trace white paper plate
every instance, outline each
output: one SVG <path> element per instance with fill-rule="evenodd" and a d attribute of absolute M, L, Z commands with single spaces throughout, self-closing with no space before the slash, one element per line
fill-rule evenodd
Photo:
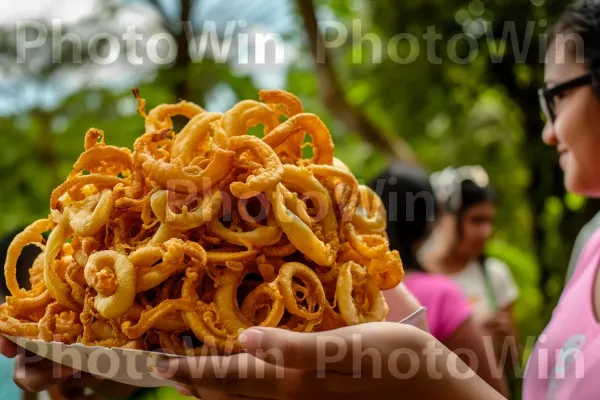
<path fill-rule="evenodd" d="M 415 326 L 422 320 L 426 317 L 426 308 L 422 306 L 419 308 L 411 314 L 400 321 L 398 322 L 400 323 L 407 324 Z"/>
<path fill-rule="evenodd" d="M 175 355 L 131 349 L 109 348 L 94 346 L 87 346 L 77 343 L 70 345 L 58 342 L 47 342 L 36 339 L 29 339 L 12 336 L 2 335 L 21 347 L 39 356 L 46 358 L 63 365 L 104 378 L 122 383 L 139 387 L 153 387 L 172 386 L 176 385 L 171 381 L 159 378 L 153 372 L 159 359 L 170 357 L 182 357 Z"/>
<path fill-rule="evenodd" d="M 70 345 L 58 342 L 47 342 L 37 339 L 29 339 L 12 336 L 2 335 L 21 347 L 39 356 L 46 358 L 63 365 L 104 378 L 122 383 L 139 387 L 151 387 L 174 386 L 174 382 L 157 377 L 153 372 L 159 360 L 171 357 L 185 357 L 181 356 L 156 352 L 131 349 L 96 347 L 98 346 L 87 346 L 77 343 Z M 426 308 L 422 307 L 398 323 L 415 325 L 425 317 Z"/>

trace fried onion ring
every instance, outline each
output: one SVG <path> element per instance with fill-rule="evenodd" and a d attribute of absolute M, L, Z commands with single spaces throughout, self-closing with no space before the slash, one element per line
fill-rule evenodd
<path fill-rule="evenodd" d="M 183 101 L 176 104 L 165 104 L 155 107 L 147 114 L 145 126 L 146 128 L 146 132 L 149 132 L 164 129 L 168 129 L 172 127 L 171 117 L 178 115 L 182 115 L 190 119 L 199 114 L 203 113 L 205 111 L 201 107 L 191 102 Z"/>
<path fill-rule="evenodd" d="M 151 309 L 143 311 L 137 324 L 133 325 L 131 321 L 127 321 L 123 322 L 122 327 L 123 332 L 131 339 L 136 339 L 142 336 L 147 331 L 153 327 L 163 317 L 177 311 L 189 311 L 193 310 L 193 303 L 188 299 L 180 298 L 182 299 L 168 300 Z"/>
<path fill-rule="evenodd" d="M 385 231 L 387 218 L 386 211 L 382 201 L 372 189 L 364 185 L 359 185 L 360 203 L 352 219 L 352 223 L 360 230 L 368 232 L 376 232 L 376 233 Z"/>
<path fill-rule="evenodd" d="M 170 229 L 182 231 L 196 228 L 208 223 L 212 220 L 214 220 L 220 209 L 222 204 L 222 194 L 220 190 L 214 190 L 212 194 L 205 194 L 202 200 L 202 204 L 193 210 L 189 210 L 185 204 L 182 208 L 182 212 L 178 214 L 173 212 L 169 206 L 168 191 L 164 190 L 159 190 L 152 195 L 151 200 L 151 206 L 154 213 L 160 222 L 167 225 Z"/>
<path fill-rule="evenodd" d="M 136 290 L 136 274 L 134 266 L 125 255 L 109 250 L 95 252 L 89 258 L 84 270 L 85 280 L 90 287 L 95 288 L 98 283 L 96 275 L 104 268 L 109 268 L 115 272 L 117 283 L 116 291 L 112 294 L 107 296 L 100 293 L 96 295 L 94 306 L 99 313 L 104 317 L 108 319 L 112 319 L 120 317 L 126 314 L 134 302 Z"/>
<path fill-rule="evenodd" d="M 222 113 L 205 112 L 194 116 L 175 138 L 171 152 L 172 159 L 183 166 L 189 165 L 195 157 L 196 154 L 201 155 L 205 155 L 210 149 L 211 123 L 218 120 L 222 117 Z"/>
<path fill-rule="evenodd" d="M 197 167 L 190 166 L 182 168 L 178 165 L 155 158 L 149 149 L 149 145 L 153 142 L 161 141 L 165 139 L 165 132 L 150 132 L 137 139 L 134 145 L 135 151 L 142 164 L 142 167 L 150 179 L 162 188 L 166 188 L 184 193 L 194 193 L 203 192 L 222 181 L 229 173 L 229 169 L 233 162 L 234 152 L 215 146 L 212 157 L 208 165 L 202 171 Z"/>
<path fill-rule="evenodd" d="M 87 185 L 94 185 L 100 189 L 113 189 L 118 183 L 125 185 L 127 184 L 127 180 L 113 176 L 97 174 L 91 174 L 89 175 L 79 175 L 68 180 L 52 191 L 50 202 L 51 209 L 55 209 L 60 198 L 71 189 L 76 187 L 80 188 Z"/>
<path fill-rule="evenodd" d="M 356 303 L 363 304 L 363 302 L 356 302 L 352 292 L 357 288 L 354 285 L 353 270 L 364 268 L 361 266 L 351 261 L 341 265 L 339 276 L 337 281 L 336 296 L 341 315 L 348 325 L 354 325 L 366 322 L 381 321 L 385 319 L 388 309 L 382 294 L 373 279 L 368 278 L 362 286 L 364 288 L 370 309 L 364 311 L 357 309 Z"/>
<path fill-rule="evenodd" d="M 109 174 L 111 171 L 115 176 L 119 173 L 132 171 L 133 167 L 133 160 L 129 149 L 112 146 L 108 146 L 103 144 L 96 144 L 88 149 L 82 154 L 74 165 L 72 171 L 68 177 L 71 178 L 78 175 L 84 170 L 90 173 L 96 173 Z"/>
<path fill-rule="evenodd" d="M 307 266 L 303 264 L 295 262 L 291 262 L 283 265 L 279 271 L 277 282 L 280 291 L 288 311 L 300 317 L 310 320 L 316 319 L 322 316 L 324 310 L 329 304 L 327 300 L 322 286 L 315 272 Z M 300 308 L 296 300 L 295 291 L 293 285 L 293 278 L 301 279 L 310 289 L 309 291 L 317 300 L 315 305 L 319 307 L 314 311 L 310 311 Z"/>
<path fill-rule="evenodd" d="M 222 349 L 230 349 L 233 351 L 240 349 L 235 336 L 224 336 L 215 335 L 213 331 L 208 327 L 207 322 L 204 320 L 201 308 L 196 311 L 183 311 L 183 316 L 186 323 L 194 333 L 205 345 Z M 188 269 L 182 289 L 182 297 L 189 299 L 193 302 L 198 302 L 198 294 L 195 292 L 199 284 L 199 276 L 197 272 L 192 269 Z"/>
<path fill-rule="evenodd" d="M 238 155 L 245 151 L 250 151 L 259 161 L 260 167 L 256 168 L 254 173 L 247 178 L 245 182 L 233 182 L 230 186 L 230 190 L 233 195 L 239 198 L 246 198 L 254 196 L 271 188 L 280 182 L 283 174 L 283 168 L 278 156 L 265 142 L 253 136 L 237 136 L 229 139 L 229 149 L 233 151 Z"/>
<path fill-rule="evenodd" d="M 299 134 L 303 136 L 305 132 L 311 136 L 314 153 L 312 162 L 316 164 L 322 164 L 333 165 L 333 150 L 334 146 L 328 129 L 315 114 L 302 113 L 293 116 L 269 132 L 263 139 L 268 145 L 274 148 L 284 143 L 289 138 Z"/>
<path fill-rule="evenodd" d="M 42 234 L 47 231 L 53 228 L 54 222 L 49 219 L 40 219 L 30 225 L 21 232 L 15 236 L 8 249 L 4 269 L 4 274 L 7 287 L 14 298 L 24 298 L 28 297 L 27 292 L 19 287 L 17 279 L 17 262 L 23 249 L 28 245 L 32 243 L 37 245 L 43 249 L 42 244 L 44 241 Z"/>
<path fill-rule="evenodd" d="M 282 190 L 271 190 L 270 196 L 276 217 L 285 233 L 292 244 L 305 255 L 318 264 L 324 266 L 330 266 L 335 262 L 339 240 L 337 236 L 337 223 L 331 200 L 325 188 L 307 170 L 289 165 L 285 165 L 283 181 L 287 184 L 301 186 L 303 191 L 311 191 L 325 199 L 326 204 L 320 206 L 325 209 L 323 218 L 324 236 L 325 241 L 320 241 L 310 227 L 286 207 L 283 198 Z"/>
<path fill-rule="evenodd" d="M 364 234 L 360 235 L 355 232 L 354 226 L 350 223 L 347 223 L 344 228 L 344 232 L 347 241 L 355 252 L 361 256 L 367 258 L 372 259 L 381 257 L 385 255 L 389 248 L 389 243 L 386 236 L 381 234 Z"/>
<path fill-rule="evenodd" d="M 52 231 L 47 242 L 44 260 L 44 280 L 47 288 L 52 297 L 62 306 L 71 310 L 78 310 L 78 305 L 74 300 L 70 293 L 69 287 L 66 283 L 62 281 L 57 271 L 57 257 L 62 249 L 71 232 L 68 223 L 68 219 L 63 216 L 56 227 Z"/>
<path fill-rule="evenodd" d="M 113 194 L 111 190 L 104 190 L 101 195 L 90 196 L 85 199 L 81 205 L 70 209 L 69 220 L 70 225 L 75 234 L 81 237 L 92 236 L 97 233 L 100 229 L 108 223 L 114 202 Z"/>
<path fill-rule="evenodd" d="M 276 114 L 266 105 L 252 100 L 244 100 L 238 103 L 224 114 L 220 122 L 220 126 L 226 133 L 230 137 L 245 135 L 248 129 L 262 123 L 265 127 L 265 135 L 279 124 Z"/>
<path fill-rule="evenodd" d="M 265 282 L 263 282 L 247 295 L 240 309 L 242 314 L 249 321 L 254 324 L 256 313 L 263 307 L 268 306 L 266 315 L 257 325 L 259 326 L 274 327 L 278 326 L 285 312 L 285 304 L 283 298 L 277 289 Z"/>
<path fill-rule="evenodd" d="M 370 276 L 374 278 L 378 286 L 382 290 L 387 290 L 396 287 L 402 280 L 404 276 L 404 272 L 402 266 L 402 262 L 399 254 L 397 250 L 395 250 L 386 252 L 381 258 L 373 259 L 369 263 L 367 268 Z"/>

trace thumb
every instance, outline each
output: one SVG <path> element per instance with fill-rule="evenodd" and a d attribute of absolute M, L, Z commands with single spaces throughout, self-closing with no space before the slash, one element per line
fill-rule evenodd
<path fill-rule="evenodd" d="M 349 362 L 345 361 L 351 347 L 337 330 L 319 333 L 301 333 L 278 328 L 253 327 L 244 331 L 238 339 L 240 344 L 246 351 L 267 363 L 287 368 L 314 370 L 331 369 L 345 372 L 352 368 L 351 356 Z"/>
<path fill-rule="evenodd" d="M 390 345 L 398 342 L 398 334 L 402 335 L 402 331 L 408 328 L 400 324 L 388 323 L 367 323 L 359 325 L 345 327 L 329 331 L 314 333 L 301 333 L 277 328 L 253 327 L 246 330 L 239 337 L 240 344 L 247 352 L 268 363 L 287 368 L 317 370 L 331 370 L 344 373 L 352 373 L 354 368 L 354 352 L 358 352 L 360 357 L 364 348 L 374 348 L 382 352 L 394 350 Z"/>

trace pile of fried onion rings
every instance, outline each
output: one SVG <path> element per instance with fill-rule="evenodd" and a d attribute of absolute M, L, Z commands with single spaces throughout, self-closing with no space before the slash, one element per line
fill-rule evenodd
<path fill-rule="evenodd" d="M 134 88 L 145 130 L 130 149 L 106 145 L 104 132 L 92 128 L 86 133 L 84 150 L 64 183 L 52 191 L 48 218 L 34 222 L 13 239 L 5 265 L 6 282 L 11 294 L 0 307 L 0 333 L 44 340 L 98 346 L 170 351 L 182 355 L 197 354 L 205 346 L 238 352 L 237 337 L 242 330 L 257 325 L 303 332 L 319 331 L 385 319 L 388 309 L 381 291 L 395 287 L 404 277 L 399 252 L 389 250 L 386 234 L 386 212 L 378 195 L 359 182 L 345 165 L 334 157 L 334 146 L 328 129 L 317 116 L 303 112 L 302 104 L 292 93 L 276 90 L 259 91 L 260 101 L 243 100 L 224 113 L 207 112 L 192 102 L 159 105 L 146 114 L 144 100 Z M 30 289 L 21 288 L 17 280 L 16 263 L 24 246 L 35 244 L 43 251 L 30 268 Z M 186 118 L 186 125 L 176 132 L 172 118 Z M 249 134 L 250 128 L 264 126 L 264 135 Z"/>

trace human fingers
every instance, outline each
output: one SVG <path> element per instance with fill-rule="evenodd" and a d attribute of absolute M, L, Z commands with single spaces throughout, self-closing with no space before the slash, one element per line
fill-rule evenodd
<path fill-rule="evenodd" d="M 279 359 L 273 356 L 279 356 L 283 361 L 282 365 L 286 368 L 317 370 L 322 370 L 326 369 L 343 373 L 354 373 L 357 367 L 354 357 L 355 352 L 368 348 L 372 348 L 382 355 L 389 354 L 398 347 L 410 346 L 414 343 L 414 339 L 427 334 L 416 328 L 408 325 L 389 323 L 368 323 L 359 325 L 346 327 L 325 332 L 307 334 L 273 328 L 254 327 L 244 331 L 239 339 L 241 345 L 251 354 L 270 363 Z M 366 357 L 360 360 L 359 365 L 363 371 L 370 371 L 375 367 L 373 357 Z"/>
<path fill-rule="evenodd" d="M 71 377 L 66 379 L 59 384 L 59 390 L 67 399 L 90 398 L 88 397 L 83 397 L 86 388 L 93 388 L 105 381 L 105 379 L 97 377 L 91 374 L 85 373 L 78 373 Z M 100 396 L 96 395 L 91 398 L 101 398 Z"/>
<path fill-rule="evenodd" d="M 0 336 L 0 353 L 6 357 L 9 358 L 14 358 L 17 354 L 17 345 L 3 336 Z"/>
<path fill-rule="evenodd" d="M 189 397 L 197 398 L 201 398 L 197 390 L 192 386 L 191 385 L 177 384 L 174 388 L 178 393 L 184 396 Z M 209 399 L 205 399 L 203 400 L 207 400 Z"/>
<path fill-rule="evenodd" d="M 178 382 L 180 388 L 184 388 L 193 395 L 203 398 L 212 396 L 205 396 L 203 392 L 212 393 L 219 393 L 219 399 L 226 394 L 235 394 L 261 398 L 280 398 L 278 394 L 292 392 L 300 372 L 292 370 L 285 370 L 273 364 L 269 364 L 246 353 L 229 356 L 209 356 L 166 359 L 157 366 L 157 373 L 163 377 Z"/>
<path fill-rule="evenodd" d="M 385 384 L 380 369 L 373 375 L 357 376 L 330 371 L 287 369 L 279 367 L 274 363 L 267 363 L 248 354 L 240 354 L 225 361 L 225 357 L 212 357 L 213 359 L 203 364 L 204 360 L 176 359 L 168 360 L 169 366 L 160 368 L 164 375 L 179 382 L 177 389 L 182 395 L 193 396 L 206 400 L 221 400 L 225 398 L 280 399 L 326 398 L 330 400 L 342 399 L 348 400 L 351 395 L 379 390 Z"/>
<path fill-rule="evenodd" d="M 67 399 L 80 400 L 102 400 L 102 397 L 96 394 L 86 394 L 84 388 L 70 387 L 72 388 L 59 388 L 58 391 L 60 395 Z"/>
<path fill-rule="evenodd" d="M 25 391 L 34 392 L 40 392 L 65 381 L 74 375 L 77 372 L 71 368 L 64 366 L 28 353 L 25 352 L 17 354 L 15 361 L 15 366 L 13 379 L 16 385 Z"/>

